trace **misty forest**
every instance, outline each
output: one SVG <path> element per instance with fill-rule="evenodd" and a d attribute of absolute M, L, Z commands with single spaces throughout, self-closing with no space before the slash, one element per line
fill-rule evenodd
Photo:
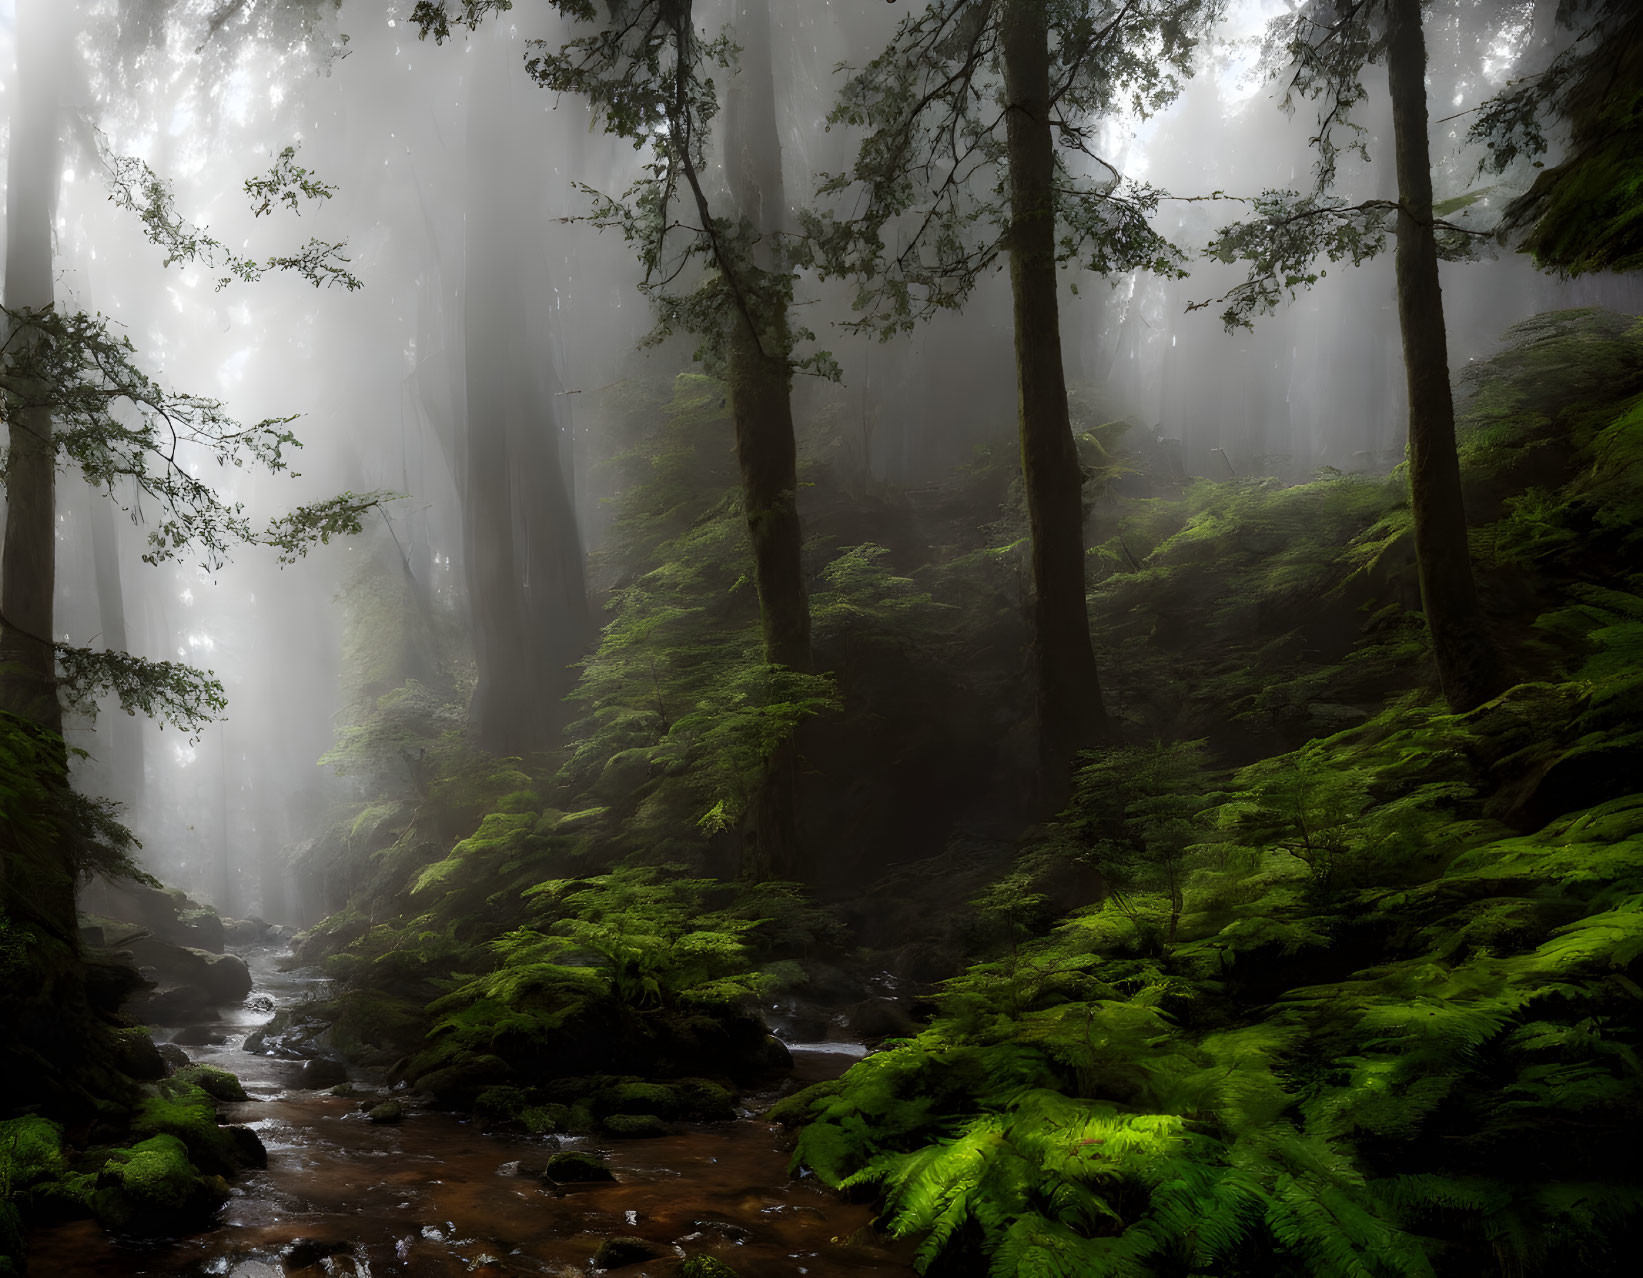
<path fill-rule="evenodd" d="M 1638 1272 L 1643 1238 L 1643 4 L 1607 0 L 0 0 L 5 259 L 0 324 L 0 1275 L 630 1275 L 634 1278 L 1592 1278 Z"/>

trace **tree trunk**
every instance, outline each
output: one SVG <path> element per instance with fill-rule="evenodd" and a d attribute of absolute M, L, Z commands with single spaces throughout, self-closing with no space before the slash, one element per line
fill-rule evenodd
<path fill-rule="evenodd" d="M 3 553 L 0 557 L 0 707 L 49 732 L 60 735 L 62 725 L 52 644 L 56 549 L 55 465 L 50 408 L 36 407 L 18 411 L 7 420 L 8 448 L 4 480 L 7 498 Z M 52 69 L 58 60 L 50 47 L 59 33 L 48 12 L 55 0 L 19 0 L 16 23 L 18 60 L 8 161 L 5 305 L 9 311 L 42 310 L 54 301 L 51 223 L 58 176 L 57 116 Z"/>
<path fill-rule="evenodd" d="M 591 631 L 579 539 L 562 470 L 549 388 L 538 367 L 549 355 L 529 331 L 525 279 L 537 252 L 534 231 L 541 214 L 522 154 L 530 154 L 528 136 L 507 144 L 525 113 L 512 109 L 507 88 L 520 70 L 500 32 L 494 32 L 490 53 L 478 56 L 470 86 L 468 202 L 465 251 L 464 312 L 466 442 L 463 484 L 464 549 L 478 674 L 470 713 L 480 744 L 498 753 L 515 754 L 551 747 L 565 722 L 564 698 L 575 678 L 569 666 L 584 650 Z"/>
<path fill-rule="evenodd" d="M 727 342 L 727 379 L 741 479 L 744 509 L 754 560 L 765 659 L 768 664 L 807 674 L 813 669 L 809 611 L 802 566 L 802 531 L 797 505 L 796 448 L 792 411 L 789 336 L 785 304 L 765 272 L 780 268 L 767 239 L 784 228 L 786 210 L 776 113 L 767 0 L 746 0 L 736 16 L 735 35 L 743 53 L 726 105 L 726 174 L 740 218 L 767 242 L 756 246 L 755 259 L 739 286 L 745 305 L 733 316 Z M 752 803 L 741 872 L 747 877 L 809 879 L 814 871 L 804 855 L 797 822 L 798 755 L 790 740 L 774 750 Z"/>
<path fill-rule="evenodd" d="M 119 540 L 112 499 L 105 492 L 89 490 L 89 525 L 102 645 L 111 651 L 130 651 L 119 557 Z M 140 720 L 114 705 L 105 712 L 99 731 L 113 798 L 129 807 L 141 801 L 144 781 L 143 743 Z"/>
<path fill-rule="evenodd" d="M 1387 56 L 1399 193 L 1395 254 L 1399 314 L 1408 390 L 1410 479 L 1415 545 L 1423 603 L 1444 698 L 1454 711 L 1470 710 L 1498 693 L 1503 685 L 1500 661 L 1479 606 L 1469 556 L 1435 240 L 1425 78 L 1426 58 L 1419 0 L 1391 0 Z"/>
<path fill-rule="evenodd" d="M 1034 589 L 1034 644 L 1041 771 L 1048 796 L 1056 802 L 1065 796 L 1073 755 L 1096 741 L 1106 725 L 1089 629 L 1085 592 L 1082 474 L 1070 426 L 1059 326 L 1053 185 L 1055 172 L 1050 115 L 1048 38 L 1044 0 L 1005 0 L 1000 23 L 1008 110 L 1006 143 L 1010 178 L 1009 264 L 1012 289 L 1022 471 L 1028 504 Z"/>

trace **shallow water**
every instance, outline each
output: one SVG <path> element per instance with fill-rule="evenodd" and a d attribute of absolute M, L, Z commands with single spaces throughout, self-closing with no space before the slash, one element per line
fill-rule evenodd
<path fill-rule="evenodd" d="M 812 1179 L 790 1179 L 776 1128 L 756 1118 L 716 1124 L 679 1124 L 666 1137 L 635 1141 L 566 1138 L 565 1149 L 586 1149 L 606 1157 L 618 1183 L 560 1187 L 498 1173 L 510 1159 L 543 1160 L 551 1150 L 532 1138 L 491 1135 L 457 1116 L 413 1109 L 399 1125 L 366 1122 L 354 1100 L 289 1087 L 291 1064 L 242 1050 L 245 1034 L 273 1015 L 247 1006 L 224 1013 L 222 1045 L 187 1049 L 194 1059 L 239 1073 L 252 1101 L 221 1106 L 228 1119 L 256 1128 L 268 1148 L 269 1168 L 240 1177 L 216 1230 L 143 1246 L 110 1239 L 89 1221 L 36 1231 L 28 1258 L 35 1278 L 78 1275 L 229 1275 L 256 1278 L 282 1274 L 279 1252 L 295 1238 L 347 1245 L 347 1250 L 302 1273 L 343 1275 L 588 1274 L 598 1242 L 614 1234 L 639 1236 L 666 1248 L 712 1252 L 745 1277 L 911 1275 L 905 1250 L 888 1248 L 866 1231 L 871 1209 L 842 1202 Z M 248 954 L 259 994 L 281 1007 L 297 1004 L 324 987 L 312 973 L 279 973 L 265 952 Z M 860 1052 L 846 1044 L 794 1047 L 796 1073 L 805 1081 L 836 1075 Z M 612 1271 L 631 1278 L 662 1273 L 661 1263 L 647 1262 Z M 746 1097 L 755 1110 L 772 1098 Z"/>

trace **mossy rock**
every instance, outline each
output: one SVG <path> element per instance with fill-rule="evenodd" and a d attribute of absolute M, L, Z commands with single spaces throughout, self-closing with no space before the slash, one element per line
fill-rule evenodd
<path fill-rule="evenodd" d="M 62 1132 L 56 1124 L 42 1117 L 29 1115 L 0 1122 L 0 1183 L 15 1193 L 60 1175 L 64 1171 L 65 1162 L 62 1152 Z"/>
<path fill-rule="evenodd" d="M 217 1119 L 215 1100 L 202 1087 L 173 1077 L 156 1086 L 156 1093 L 143 1101 L 132 1124 L 132 1133 L 139 1137 L 166 1135 L 175 1137 L 183 1142 L 190 1157 L 208 1172 L 227 1175 L 245 1169 L 266 1166 L 266 1151 L 256 1133 L 247 1128 L 220 1125 Z"/>
<path fill-rule="evenodd" d="M 133 1078 L 143 1081 L 154 1081 L 164 1078 L 168 1071 L 167 1063 L 147 1031 L 141 1028 L 112 1030 L 113 1063 L 117 1069 Z"/>
<path fill-rule="evenodd" d="M 390 1099 L 374 1106 L 366 1111 L 366 1116 L 369 1121 L 375 1124 L 391 1124 L 400 1122 L 405 1114 L 404 1104 L 396 1099 Z"/>
<path fill-rule="evenodd" d="M 659 1137 L 667 1134 L 667 1126 L 661 1118 L 653 1114 L 638 1114 L 619 1113 L 607 1115 L 602 1121 L 603 1130 L 612 1137 L 623 1139 L 643 1139 Z"/>
<path fill-rule="evenodd" d="M 412 1072 L 411 1080 L 417 1089 L 431 1096 L 437 1104 L 452 1108 L 471 1109 L 479 1095 L 507 1081 L 512 1072 L 507 1062 L 497 1056 L 458 1053 L 436 1067 Z"/>
<path fill-rule="evenodd" d="M 588 1154 L 567 1151 L 554 1154 L 546 1163 L 544 1173 L 548 1179 L 563 1183 L 589 1183 L 614 1181 L 615 1177 L 610 1170 L 600 1159 Z"/>
<path fill-rule="evenodd" d="M 188 1148 L 177 1137 L 161 1133 L 126 1149 L 114 1151 L 98 1174 L 90 1205 L 100 1225 L 117 1232 L 157 1235 L 208 1224 L 229 1194 L 227 1185 L 220 1177 L 203 1173 L 190 1161 Z"/>
<path fill-rule="evenodd" d="M 243 1102 L 250 1100 L 239 1078 L 229 1071 L 210 1066 L 195 1064 L 178 1070 L 172 1077 L 178 1082 L 197 1086 L 209 1096 L 220 1102 Z"/>
<path fill-rule="evenodd" d="M 593 1107 L 600 1115 L 655 1115 L 667 1120 L 720 1121 L 736 1117 L 735 1095 L 727 1089 L 706 1079 L 688 1078 L 666 1082 L 647 1081 L 635 1079 L 620 1080 L 601 1086 L 593 1096 Z"/>
<path fill-rule="evenodd" d="M 636 1236 L 614 1236 L 605 1239 L 600 1243 L 592 1258 L 594 1267 L 598 1269 L 617 1269 L 656 1259 L 665 1254 L 664 1248 L 658 1244 Z"/>

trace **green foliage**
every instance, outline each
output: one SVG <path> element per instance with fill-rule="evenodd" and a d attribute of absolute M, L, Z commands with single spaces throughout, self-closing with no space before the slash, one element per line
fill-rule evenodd
<path fill-rule="evenodd" d="M 118 805 L 76 794 L 66 786 L 66 758 L 82 755 L 54 736 L 8 713 L 0 712 L 0 854 L 7 858 L 6 898 L 0 898 L 0 907 L 26 901 L 59 876 L 81 877 L 99 873 L 112 879 L 132 879 L 153 885 L 153 880 L 132 861 L 132 854 L 140 845 L 118 818 Z M 0 934 L 10 939 L 0 946 L 0 964 L 9 953 L 15 962 L 23 963 L 27 936 L 9 926 L 0 910 Z"/>
<path fill-rule="evenodd" d="M 293 252 L 275 254 L 261 261 L 235 253 L 208 231 L 190 223 L 178 213 L 171 185 L 138 157 L 116 154 L 100 131 L 96 135 L 98 154 L 104 167 L 111 203 L 137 216 L 146 238 L 166 253 L 164 264 L 199 263 L 224 273 L 215 281 L 218 292 L 235 282 L 252 283 L 273 272 L 291 271 L 318 288 L 339 285 L 352 292 L 363 284 L 349 269 L 345 243 L 327 242 L 312 238 Z M 243 185 L 254 215 L 261 218 L 279 204 L 297 214 L 304 200 L 329 200 L 335 190 L 295 162 L 295 147 L 284 148 L 266 176 L 247 179 Z"/>
<path fill-rule="evenodd" d="M 942 309 L 959 308 L 1007 250 L 1009 187 L 1000 29 L 1006 6 L 939 0 L 903 18 L 887 48 L 848 79 L 828 120 L 865 133 L 849 170 L 823 179 L 821 195 L 838 197 L 849 213 L 806 212 L 804 248 L 811 266 L 856 280 L 855 306 L 864 313 L 854 326 L 887 337 Z M 1108 277 L 1139 269 L 1179 276 L 1182 253 L 1148 225 L 1162 193 L 1122 175 L 1097 152 L 1096 131 L 1087 123 L 1120 107 L 1151 114 L 1173 100 L 1190 69 L 1198 32 L 1216 16 L 1220 5 L 1203 0 L 1174 0 L 1162 4 L 1052 3 L 1045 6 L 1056 141 L 1054 182 L 1058 258 Z"/>
<path fill-rule="evenodd" d="M 1211 687 L 1207 741 L 1108 749 L 1083 759 L 1071 803 L 980 900 L 986 949 L 943 989 L 929 1027 L 778 1107 L 773 1117 L 800 1126 L 794 1158 L 830 1183 L 880 1195 L 892 1231 L 920 1239 L 919 1265 L 932 1273 L 982 1262 L 995 1274 L 1609 1274 L 1643 1225 L 1643 1185 L 1632 1152 L 1643 1133 L 1643 819 L 1638 774 L 1643 614 L 1630 552 L 1642 507 L 1632 449 L 1638 363 L 1632 322 L 1589 312 L 1539 318 L 1469 377 L 1463 420 L 1477 483 L 1495 494 L 1498 519 L 1478 531 L 1488 580 L 1507 573 L 1534 626 L 1521 622 L 1521 657 L 1544 675 L 1461 717 L 1412 692 L 1404 615 L 1406 522 L 1393 483 L 1333 476 L 1291 488 L 1241 481 L 1117 507 L 1133 562 L 1113 555 L 1093 614 L 1114 655 L 1149 642 L 1175 676 Z M 1247 736 L 1271 709 L 1270 684 L 1290 680 L 1308 707 L 1286 749 L 1261 748 Z M 1071 862 L 1100 876 L 1103 899 L 1054 920 L 1052 871 Z M 1142 688 L 1164 676 L 1119 659 L 1108 689 Z M 1355 713 L 1317 714 L 1324 694 Z"/>
<path fill-rule="evenodd" d="M 768 769 L 768 761 L 806 721 L 838 707 L 835 684 L 829 676 L 800 674 L 764 664 L 749 547 L 729 459 L 731 431 L 722 384 L 703 377 L 681 376 L 660 408 L 663 426 L 613 462 L 628 478 L 606 562 L 624 567 L 598 649 L 587 661 L 572 700 L 588 710 L 569 730 L 573 745 L 559 780 L 577 796 L 577 807 L 608 806 L 618 847 L 646 849 L 646 859 L 699 859 L 712 836 L 739 826 Z"/>

